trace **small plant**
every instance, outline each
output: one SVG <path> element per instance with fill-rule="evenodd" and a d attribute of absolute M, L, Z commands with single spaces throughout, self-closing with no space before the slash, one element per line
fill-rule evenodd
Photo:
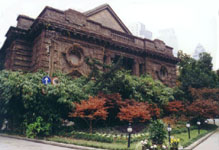
<path fill-rule="evenodd" d="M 178 150 L 180 139 L 176 138 L 171 138 L 171 150 Z"/>
<path fill-rule="evenodd" d="M 37 117 L 35 122 L 27 125 L 26 133 L 27 137 L 31 138 L 35 138 L 37 136 L 44 136 L 49 135 L 49 133 L 51 126 L 49 123 L 46 123 L 44 122 L 42 117 Z"/>
<path fill-rule="evenodd" d="M 157 144 L 161 145 L 165 142 L 164 141 L 167 137 L 167 131 L 166 131 L 164 123 L 160 120 L 154 120 L 156 121 L 152 121 L 151 125 L 150 123 L 149 132 L 149 138 L 152 142 L 153 144 Z"/>
<path fill-rule="evenodd" d="M 167 146 L 163 144 L 161 145 L 152 144 L 151 142 L 146 139 L 147 140 L 141 141 L 142 149 L 143 150 L 166 150 L 169 148 Z"/>
<path fill-rule="evenodd" d="M 169 148 L 165 145 L 162 145 L 160 148 L 160 150 L 167 150 Z"/>
<path fill-rule="evenodd" d="M 143 150 L 149 149 L 151 147 L 151 143 L 146 139 L 146 140 L 141 141 L 142 149 Z"/>
<path fill-rule="evenodd" d="M 150 150 L 158 150 L 158 146 L 155 144 L 153 145 L 151 145 Z"/>

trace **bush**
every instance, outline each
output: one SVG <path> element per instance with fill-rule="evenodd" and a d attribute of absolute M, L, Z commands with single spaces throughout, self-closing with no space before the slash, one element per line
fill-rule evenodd
<path fill-rule="evenodd" d="M 79 101 L 82 99 L 85 99 L 89 96 L 85 93 L 84 93 L 81 87 L 81 83 L 83 83 L 83 79 L 79 78 L 74 80 L 66 75 L 59 73 L 54 74 L 54 76 L 59 77 L 60 83 L 55 86 L 51 84 L 45 85 L 42 84 L 42 78 L 48 74 L 41 71 L 34 73 L 13 72 L 11 71 L 4 70 L 0 72 L 0 117 L 9 121 L 9 128 L 13 129 L 17 129 L 21 132 L 27 130 L 23 126 L 24 122 L 29 125 L 29 131 L 32 127 L 32 123 L 36 121 L 38 116 L 42 117 L 44 122 L 51 124 L 51 129 L 53 133 L 57 132 L 60 128 L 62 119 L 68 119 L 68 114 L 73 107 L 72 102 Z"/>
<path fill-rule="evenodd" d="M 167 131 L 166 131 L 164 123 L 160 120 L 154 120 L 156 121 L 152 121 L 149 127 L 149 138 L 152 142 L 154 144 L 163 144 L 165 139 L 167 138 Z"/>
<path fill-rule="evenodd" d="M 27 125 L 26 133 L 27 137 L 31 138 L 35 138 L 36 136 L 40 137 L 38 136 L 48 136 L 51 128 L 51 125 L 49 123 L 45 123 L 42 118 L 43 117 L 37 117 L 36 121 L 33 123 Z"/>

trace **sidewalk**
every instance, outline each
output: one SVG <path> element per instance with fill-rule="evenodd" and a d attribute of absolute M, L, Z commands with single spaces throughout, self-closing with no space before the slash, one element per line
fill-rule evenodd
<path fill-rule="evenodd" d="M 216 133 L 215 133 L 202 143 L 198 145 L 198 146 L 193 149 L 196 150 L 219 150 L 219 128 Z"/>
<path fill-rule="evenodd" d="M 218 129 L 214 131 L 210 133 L 209 133 L 203 137 L 193 143 L 184 149 L 188 150 L 192 150 L 202 143 L 206 141 L 208 138 L 214 134 L 219 131 L 219 129 Z M 208 150 L 212 150 L 214 149 L 210 149 Z"/>
<path fill-rule="evenodd" d="M 217 147 L 214 149 L 210 148 L 212 147 L 209 147 L 215 145 L 219 143 L 219 132 L 219 128 L 218 129 L 206 135 L 198 140 L 187 147 L 186 146 L 185 150 L 208 150 L 206 149 L 211 150 L 219 150 L 219 147 Z M 216 136 L 214 135 L 217 134 L 216 140 L 218 140 L 218 141 L 215 141 L 216 143 L 209 142 L 210 140 L 209 140 L 212 136 Z M 213 119 L 208 119 L 209 124 L 214 124 L 214 123 Z M 204 143 L 207 143 L 208 146 L 207 149 L 205 147 L 204 149 L 200 148 L 200 147 L 207 144 Z M 216 119 L 215 124 L 219 127 L 219 119 Z M 215 140 L 213 140 L 211 141 L 213 141 Z M 214 137 L 213 138 L 215 139 Z"/>
<path fill-rule="evenodd" d="M 102 150 L 104 149 L 93 148 L 81 146 L 76 145 L 72 144 L 67 144 L 61 143 L 50 141 L 36 139 L 32 139 L 24 137 L 16 136 L 12 135 L 2 134 L 0 132 L 0 136 L 3 137 L 11 138 L 16 139 L 22 140 L 29 141 L 37 143 L 45 144 L 50 145 L 56 146 L 60 147 L 73 149 L 84 150 Z"/>

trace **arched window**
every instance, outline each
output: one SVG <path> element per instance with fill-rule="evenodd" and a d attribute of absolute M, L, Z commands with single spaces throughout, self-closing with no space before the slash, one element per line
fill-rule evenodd
<path fill-rule="evenodd" d="M 161 66 L 159 73 L 158 71 L 157 74 L 158 78 L 163 81 L 164 80 L 168 77 L 168 72 L 165 66 Z"/>
<path fill-rule="evenodd" d="M 160 70 L 160 75 L 161 77 L 165 77 L 169 75 L 168 74 L 166 67 L 162 66 Z"/>

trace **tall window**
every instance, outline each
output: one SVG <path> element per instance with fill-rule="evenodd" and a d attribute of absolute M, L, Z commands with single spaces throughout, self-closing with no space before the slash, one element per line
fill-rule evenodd
<path fill-rule="evenodd" d="M 168 72 L 166 68 L 167 67 L 162 66 L 160 70 L 160 71 L 159 75 L 162 80 L 166 78 L 168 76 Z"/>

